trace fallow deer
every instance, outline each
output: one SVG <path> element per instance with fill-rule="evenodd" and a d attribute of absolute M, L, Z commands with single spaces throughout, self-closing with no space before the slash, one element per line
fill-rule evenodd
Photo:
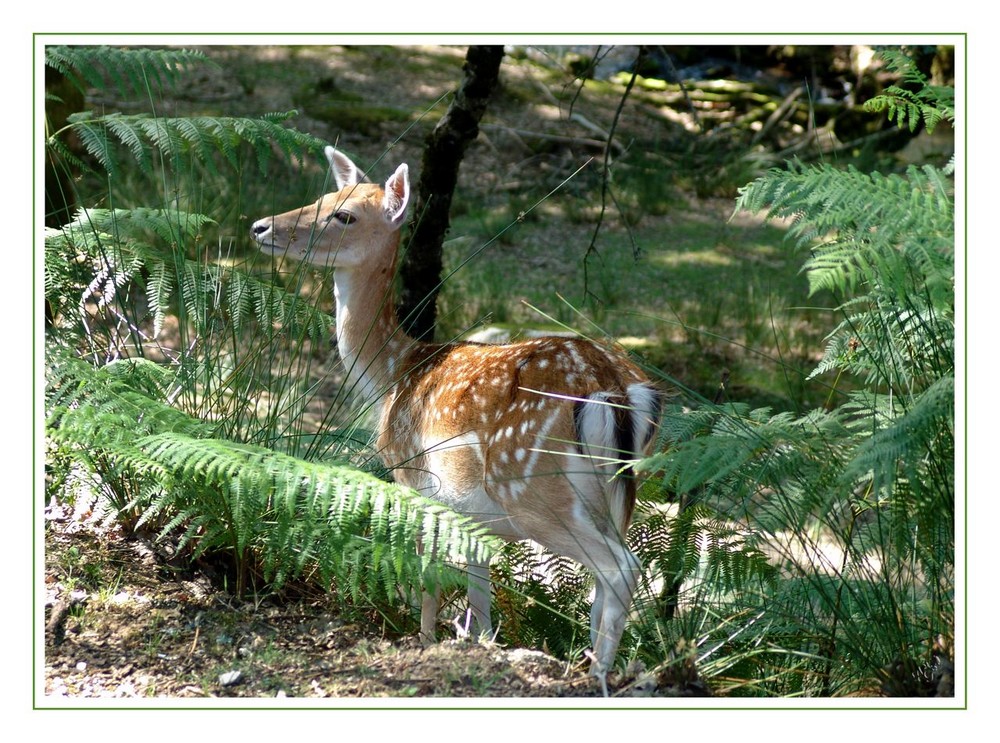
<path fill-rule="evenodd" d="M 407 165 L 402 163 L 382 187 L 369 182 L 351 160 L 330 146 L 325 151 L 338 189 L 307 206 L 256 221 L 250 230 L 263 251 L 334 269 L 337 343 L 350 380 L 380 411 L 376 446 L 398 481 L 473 518 L 507 540 L 531 539 L 556 553 L 575 559 L 594 572 L 596 587 L 591 613 L 592 671 L 607 692 L 606 675 L 614 661 L 641 568 L 624 539 L 634 508 L 636 484 L 627 466 L 647 451 L 656 428 L 662 395 L 633 362 L 614 347 L 580 338 L 547 337 L 500 345 L 455 342 L 444 344 L 419 342 L 405 335 L 397 321 L 392 298 L 398 245 L 410 195 Z M 471 612 L 481 632 L 491 634 L 489 565 L 469 564 L 469 597 Z M 439 600 L 436 591 L 425 591 L 421 609 L 421 635 L 426 642 L 434 640 Z"/>

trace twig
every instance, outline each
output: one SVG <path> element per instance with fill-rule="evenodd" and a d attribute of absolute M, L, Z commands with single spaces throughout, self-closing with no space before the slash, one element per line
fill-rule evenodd
<path fill-rule="evenodd" d="M 803 86 L 798 86 L 790 93 L 785 98 L 782 102 L 767 119 L 760 130 L 756 133 L 752 139 L 751 144 L 756 144 L 762 140 L 770 131 L 773 127 L 787 119 L 794 112 L 794 106 L 805 90 Z"/>
<path fill-rule="evenodd" d="M 598 45 L 595 50 L 588 67 L 588 75 L 597 69 L 599 62 L 611 52 L 614 47 L 610 46 L 602 52 L 602 46 Z M 578 76 L 574 80 L 579 79 L 580 83 L 575 92 L 570 102 L 569 107 L 570 116 L 572 116 L 574 107 L 584 88 L 586 76 Z"/>
<path fill-rule="evenodd" d="M 600 213 L 583 261 L 584 271 L 584 296 L 590 295 L 589 286 L 589 260 L 592 255 L 597 253 L 596 242 L 603 223 L 607 207 L 607 200 L 609 195 L 614 199 L 609 183 L 611 156 L 611 144 L 625 104 L 636 82 L 641 62 L 646 53 L 646 46 L 640 46 L 633 64 L 632 73 L 617 106 L 608 134 L 607 145 L 604 152 L 604 163 L 602 173 L 601 204 Z M 633 250 L 633 255 L 637 255 L 638 249 L 634 236 L 626 223 L 626 227 Z"/>
<path fill-rule="evenodd" d="M 570 115 L 569 120 L 580 125 L 586 129 L 601 137 L 601 147 L 614 149 L 616 155 L 620 155 L 625 151 L 625 147 L 612 140 L 611 133 L 602 129 L 596 124 L 587 119 L 581 114 L 575 112 Z"/>
<path fill-rule="evenodd" d="M 672 56 L 664 49 L 660 46 L 660 51 L 664 56 L 671 73 L 675 81 L 679 87 L 691 115 L 700 133 L 704 133 L 704 128 L 697 111 L 689 95 L 687 87 L 680 78 L 673 63 Z"/>
<path fill-rule="evenodd" d="M 50 618 L 47 623 L 46 628 L 51 638 L 54 645 L 59 645 L 65 640 L 65 625 L 70 613 L 73 608 L 86 602 L 88 597 L 71 593 L 67 598 L 61 598 L 54 603 L 51 609 Z"/>

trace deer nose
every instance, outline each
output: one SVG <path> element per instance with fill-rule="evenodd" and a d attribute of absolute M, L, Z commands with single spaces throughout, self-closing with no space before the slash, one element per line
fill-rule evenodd
<path fill-rule="evenodd" d="M 251 226 L 251 233 L 254 238 L 258 240 L 262 239 L 272 229 L 272 223 L 270 219 L 260 219 Z"/>

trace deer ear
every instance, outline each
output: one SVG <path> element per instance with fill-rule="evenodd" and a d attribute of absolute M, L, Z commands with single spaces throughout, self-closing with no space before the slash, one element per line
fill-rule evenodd
<path fill-rule="evenodd" d="M 405 163 L 400 165 L 392 176 L 386 181 L 384 192 L 383 207 L 391 223 L 395 225 L 401 225 L 405 217 L 410 192 L 408 176 L 408 167 Z"/>
<path fill-rule="evenodd" d="M 364 174 L 348 157 L 331 146 L 327 146 L 324 151 L 329 163 L 337 185 L 338 191 L 348 186 L 363 182 L 367 180 Z"/>

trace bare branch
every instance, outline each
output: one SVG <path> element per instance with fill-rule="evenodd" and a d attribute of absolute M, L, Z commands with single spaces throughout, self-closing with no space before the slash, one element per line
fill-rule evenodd
<path fill-rule="evenodd" d="M 602 175 L 601 198 L 601 210 L 593 233 L 584 258 L 584 296 L 593 296 L 589 289 L 589 261 L 593 255 L 598 254 L 597 241 L 607 209 L 609 197 L 614 203 L 620 214 L 621 212 L 610 185 L 610 170 L 614 135 L 624 107 L 638 77 L 638 72 L 647 51 L 646 46 L 639 46 L 632 68 L 632 73 L 617 106 L 607 137 L 607 144 L 605 148 Z M 634 256 L 638 256 L 638 246 L 633 235 L 626 222 L 626 227 L 632 247 Z"/>

